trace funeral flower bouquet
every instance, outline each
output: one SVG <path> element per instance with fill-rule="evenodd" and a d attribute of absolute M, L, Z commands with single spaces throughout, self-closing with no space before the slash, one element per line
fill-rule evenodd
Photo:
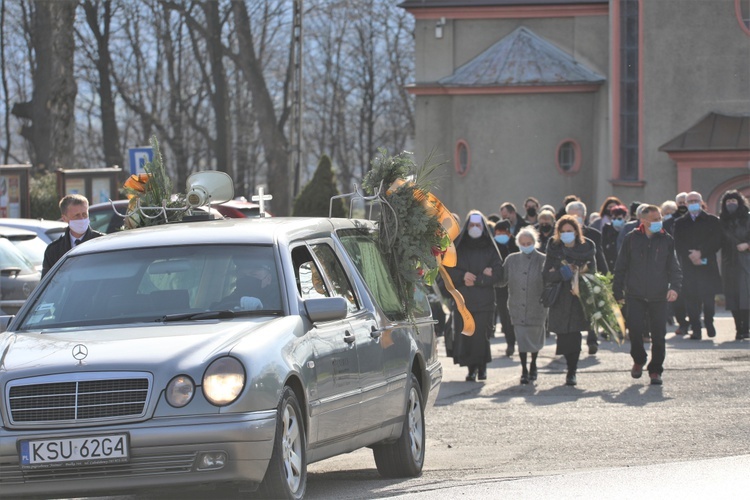
<path fill-rule="evenodd" d="M 584 311 L 591 324 L 593 330 L 601 329 L 612 337 L 618 344 L 622 344 L 625 331 L 624 320 L 612 291 L 612 274 L 604 275 L 600 273 L 578 273 L 578 296 Z"/>
<path fill-rule="evenodd" d="M 148 162 L 143 166 L 146 173 L 131 175 L 124 185 L 124 190 L 129 200 L 127 217 L 125 218 L 124 225 L 126 229 L 157 225 L 181 220 L 185 212 L 184 195 L 173 194 L 172 184 L 164 166 L 162 157 L 157 139 L 153 136 L 150 141 L 154 154 L 153 162 Z"/>

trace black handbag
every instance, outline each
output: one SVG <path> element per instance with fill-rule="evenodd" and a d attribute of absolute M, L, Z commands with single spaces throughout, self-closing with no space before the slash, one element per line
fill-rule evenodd
<path fill-rule="evenodd" d="M 554 283 L 545 285 L 543 290 L 539 301 L 545 308 L 549 308 L 556 302 L 562 288 L 563 282 L 558 282 Z"/>

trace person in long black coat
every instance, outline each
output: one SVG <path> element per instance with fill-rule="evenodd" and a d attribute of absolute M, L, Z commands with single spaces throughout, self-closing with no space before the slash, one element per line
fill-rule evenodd
<path fill-rule="evenodd" d="M 555 303 L 549 308 L 549 330 L 557 334 L 556 354 L 565 355 L 567 365 L 566 385 L 577 385 L 576 371 L 581 349 L 582 331 L 590 329 L 590 323 L 583 310 L 579 298 L 572 293 L 571 281 L 576 271 L 592 273 L 596 272 L 595 244 L 583 236 L 581 229 L 575 217 L 566 214 L 557 222 L 554 238 L 549 241 L 543 269 L 543 279 L 546 284 L 562 283 L 562 288 Z"/>
<path fill-rule="evenodd" d="M 747 200 L 739 191 L 732 190 L 723 195 L 721 205 L 720 220 L 723 232 L 723 240 L 721 256 L 721 268 L 723 280 L 726 309 L 731 311 L 734 318 L 736 329 L 736 340 L 746 339 L 750 338 L 750 211 Z"/>
<path fill-rule="evenodd" d="M 503 262 L 491 235 L 486 220 L 480 211 L 472 210 L 468 215 L 461 232 L 455 241 L 457 256 L 457 263 L 455 267 L 447 268 L 454 285 L 463 297 L 467 308 L 472 315 L 476 326 L 473 336 L 466 336 L 460 333 L 461 327 L 456 329 L 453 351 L 454 362 L 468 368 L 467 381 L 475 381 L 477 377 L 481 380 L 486 380 L 486 366 L 491 361 L 490 336 L 495 327 L 495 285 L 501 280 L 503 271 Z"/>
<path fill-rule="evenodd" d="M 716 255 L 722 246 L 722 228 L 718 218 L 701 209 L 702 197 L 699 192 L 692 192 L 687 195 L 688 213 L 675 221 L 674 236 L 677 255 L 683 272 L 683 291 L 689 320 L 692 331 L 691 339 L 701 339 L 701 307 L 708 337 L 715 337 L 716 332 L 713 322 L 715 311 L 715 295 L 721 292 L 721 278 Z"/>
<path fill-rule="evenodd" d="M 610 272 L 614 271 L 615 265 L 619 251 L 617 240 L 620 233 L 623 229 L 628 216 L 627 209 L 624 205 L 618 205 L 610 208 L 610 221 L 602 226 L 602 250 Z"/>
<path fill-rule="evenodd" d="M 79 244 L 104 235 L 104 234 L 91 229 L 88 212 L 89 206 L 87 198 L 78 194 L 70 194 L 62 198 L 59 203 L 62 221 L 68 223 L 69 227 L 65 231 L 58 239 L 50 243 L 45 250 L 43 261 L 42 276 L 45 276 L 63 255 Z"/>
<path fill-rule="evenodd" d="M 507 286 L 495 286 L 496 304 L 496 310 L 500 319 L 502 331 L 506 339 L 506 356 L 510 357 L 514 354 L 516 341 L 515 330 L 508 307 L 508 291 Z M 503 262 L 511 254 L 519 252 L 519 249 L 512 234 L 512 229 L 511 222 L 505 218 L 496 222 L 492 227 L 494 234 L 494 239 Z"/>

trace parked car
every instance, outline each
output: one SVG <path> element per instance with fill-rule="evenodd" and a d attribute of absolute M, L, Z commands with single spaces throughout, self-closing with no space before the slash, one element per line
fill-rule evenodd
<path fill-rule="evenodd" d="M 0 238 L 4 238 L 11 242 L 34 266 L 37 270 L 41 271 L 44 257 L 44 253 L 48 244 L 38 236 L 36 232 L 18 228 L 0 225 Z"/>
<path fill-rule="evenodd" d="M 65 222 L 40 219 L 12 218 L 0 218 L 0 225 L 10 227 L 29 230 L 35 232 L 39 238 L 43 240 L 44 243 L 48 244 L 57 239 L 64 233 L 68 226 Z"/>
<path fill-rule="evenodd" d="M 0 336 L 0 381 L 2 429 L 0 436 L 0 488 L 5 496 L 37 495 L 74 496 L 211 483 L 251 490 L 257 487 L 273 498 L 301 498 L 305 493 L 307 464 L 365 447 L 372 447 L 377 468 L 384 477 L 417 476 L 425 459 L 425 410 L 435 402 L 442 374 L 427 294 L 417 289 L 418 308 L 411 319 L 404 316 L 394 281 L 374 238 L 375 227 L 369 221 L 319 218 L 257 218 L 172 224 L 121 232 L 92 240 L 69 251 L 45 278 L 23 307 Z"/>
<path fill-rule="evenodd" d="M 260 205 L 255 203 L 249 202 L 243 197 L 238 199 L 232 200 L 219 204 L 212 204 L 211 207 L 227 218 L 255 218 L 260 217 Z M 264 210 L 264 217 L 272 217 L 270 212 Z"/>
<path fill-rule="evenodd" d="M 122 229 L 124 221 L 124 217 L 120 214 L 127 214 L 129 200 L 116 200 L 118 201 L 100 203 L 89 206 L 90 227 L 94 230 L 107 234 L 116 232 Z M 221 218 L 220 212 L 211 209 L 210 212 L 212 218 Z M 205 212 L 207 207 L 196 207 L 195 211 Z"/>
<path fill-rule="evenodd" d="M 15 314 L 22 306 L 41 279 L 41 273 L 8 239 L 0 238 L 0 309 L 6 314 Z M 2 487 L 2 478 L 0 478 L 0 487 Z M 0 465 L 0 472 L 2 472 L 2 465 Z"/>

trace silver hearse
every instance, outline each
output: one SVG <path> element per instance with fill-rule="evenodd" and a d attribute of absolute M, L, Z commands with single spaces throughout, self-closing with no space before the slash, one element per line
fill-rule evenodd
<path fill-rule="evenodd" d="M 424 410 L 435 401 L 442 376 L 428 300 L 417 290 L 419 308 L 407 319 L 369 221 L 320 218 L 272 218 L 181 223 L 127 231 L 93 240 L 73 249 L 50 271 L 0 337 L 0 388 L 2 392 L 0 440 L 0 492 L 7 497 L 79 495 L 208 484 L 229 485 L 245 492 L 259 489 L 272 497 L 301 498 L 306 491 L 306 464 L 364 447 L 372 447 L 378 471 L 387 478 L 420 475 L 424 459 L 425 433 Z"/>

